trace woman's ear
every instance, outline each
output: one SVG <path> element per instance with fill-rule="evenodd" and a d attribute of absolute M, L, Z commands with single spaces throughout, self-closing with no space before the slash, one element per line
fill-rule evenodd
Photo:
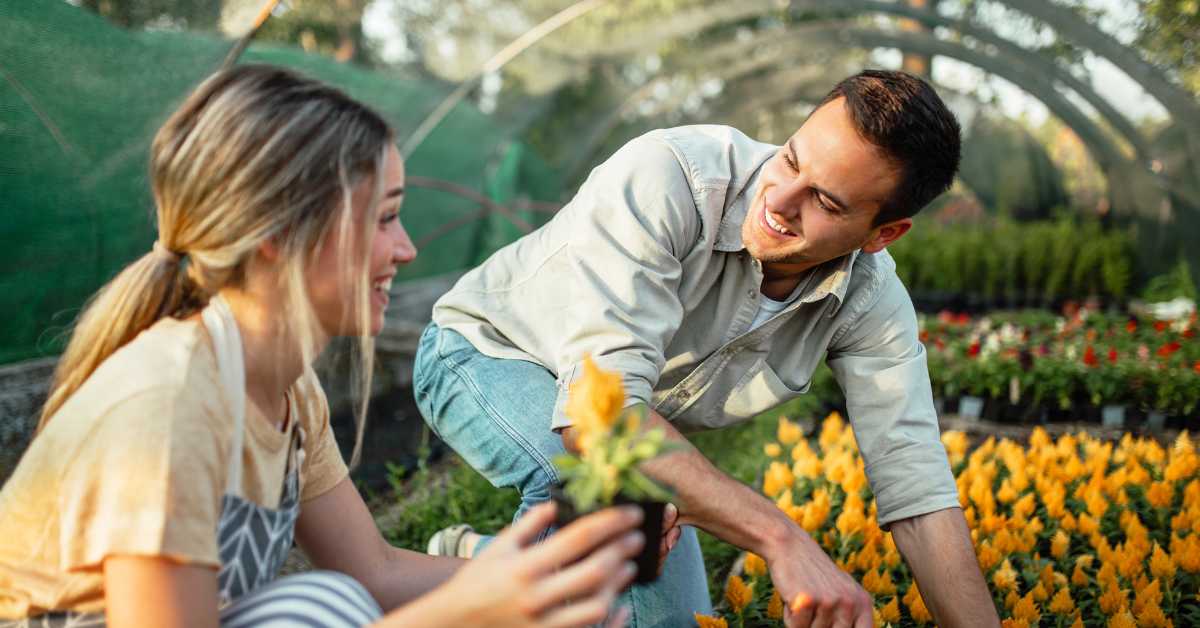
<path fill-rule="evenodd" d="M 873 230 L 871 239 L 862 247 L 863 252 L 870 253 L 876 253 L 882 250 L 908 232 L 912 225 L 912 221 L 909 217 L 887 223 Z"/>
<path fill-rule="evenodd" d="M 259 256 L 266 261 L 272 263 L 278 262 L 281 256 L 281 247 L 274 237 L 263 240 L 258 247 L 257 252 Z"/>

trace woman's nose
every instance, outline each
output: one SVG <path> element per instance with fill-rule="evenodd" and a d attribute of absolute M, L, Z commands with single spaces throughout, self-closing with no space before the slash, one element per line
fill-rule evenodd
<path fill-rule="evenodd" d="M 393 249 L 393 262 L 399 264 L 405 264 L 413 261 L 416 257 L 418 252 L 409 235 L 406 230 L 401 227 L 399 235 Z"/>

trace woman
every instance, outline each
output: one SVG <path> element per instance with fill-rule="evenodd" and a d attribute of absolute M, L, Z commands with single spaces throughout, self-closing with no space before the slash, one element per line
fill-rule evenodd
<path fill-rule="evenodd" d="M 580 626 L 603 621 L 615 594 L 633 578 L 631 557 L 643 542 L 635 527 L 641 513 L 612 508 L 533 546 L 553 517 L 551 509 L 535 510 L 499 537 L 486 553 L 471 561 L 412 553 L 387 545 L 349 478 L 330 429 L 327 402 L 310 365 L 332 336 L 359 336 L 364 391 L 369 390 L 371 338 L 381 330 L 395 268 L 417 254 L 397 215 L 404 193 L 404 169 L 390 129 L 378 115 L 336 90 L 271 66 L 240 66 L 208 78 L 165 123 L 153 140 L 150 174 L 158 216 L 158 238 L 151 251 L 125 269 L 96 295 L 81 317 L 59 365 L 34 441 L 0 495 L 0 618 L 0 625 L 231 626 L 294 621 L 299 625 L 495 626 L 510 625 Z M 294 537 L 320 571 L 276 579 Z"/>

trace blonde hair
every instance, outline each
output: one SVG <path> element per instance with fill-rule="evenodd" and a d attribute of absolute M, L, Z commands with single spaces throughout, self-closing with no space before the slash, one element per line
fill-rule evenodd
<path fill-rule="evenodd" d="M 70 342 L 60 360 L 38 425 L 39 432 L 60 407 L 110 355 L 164 316 L 183 318 L 201 309 L 220 288 L 240 285 L 247 263 L 264 241 L 271 239 L 278 247 L 282 269 L 279 278 L 286 290 L 291 328 L 279 331 L 296 340 L 306 364 L 313 362 L 315 317 L 306 289 L 305 272 L 328 237 L 339 237 L 339 243 L 366 242 L 375 221 L 366 216 L 352 216 L 353 187 L 371 176 L 375 185 L 371 208 L 382 198 L 383 164 L 395 134 L 379 115 L 338 90 L 279 68 L 244 64 L 206 78 L 159 130 L 153 140 L 149 169 L 157 215 L 159 252 L 152 250 L 125 268 L 93 297 L 77 321 Z M 359 458 L 373 366 L 373 341 L 369 332 L 369 284 L 366 267 L 369 250 L 363 250 L 360 265 L 345 264 L 346 272 L 360 275 L 340 285 L 353 285 L 359 332 L 357 434 L 351 465 Z"/>

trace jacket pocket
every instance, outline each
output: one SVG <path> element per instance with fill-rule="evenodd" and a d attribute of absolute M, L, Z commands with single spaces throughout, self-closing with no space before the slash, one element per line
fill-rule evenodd
<path fill-rule="evenodd" d="M 739 382 L 734 387 L 724 402 L 723 411 L 730 423 L 751 418 L 758 414 L 807 392 L 811 384 L 810 379 L 797 389 L 784 382 L 771 366 L 763 358 L 759 358 L 746 372 Z"/>

